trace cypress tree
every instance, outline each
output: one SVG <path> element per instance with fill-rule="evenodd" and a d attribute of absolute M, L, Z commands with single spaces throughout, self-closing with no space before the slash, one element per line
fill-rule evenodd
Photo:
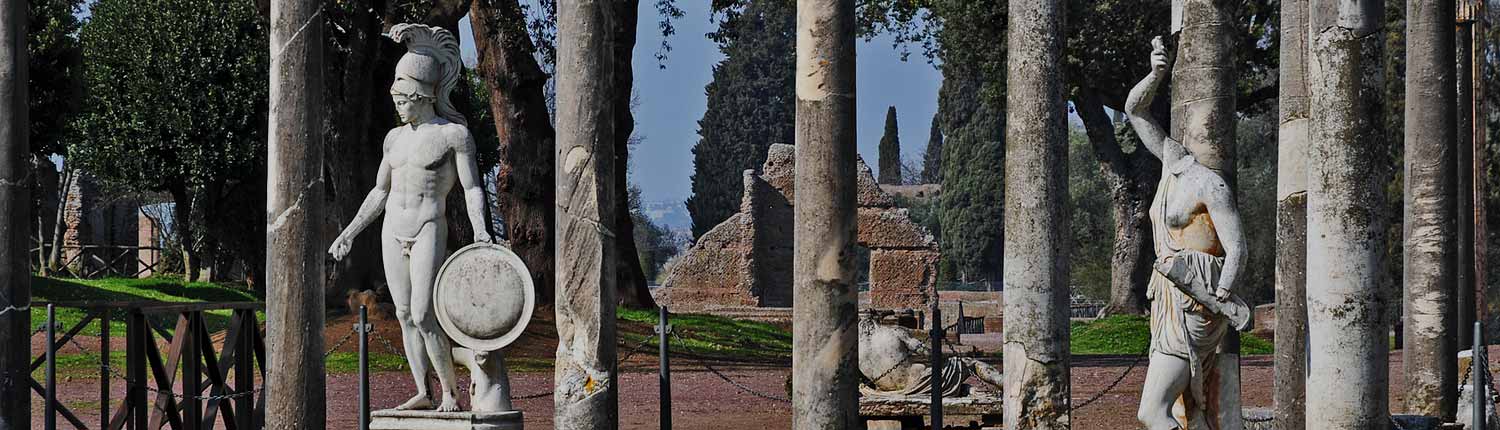
<path fill-rule="evenodd" d="M 902 183 L 900 142 L 899 140 L 896 110 L 894 106 L 890 106 L 887 112 L 884 129 L 884 133 L 879 143 L 878 151 L 879 155 L 879 183 L 898 185 Z"/>
<path fill-rule="evenodd" d="M 928 143 L 924 153 L 923 162 L 923 168 L 921 175 L 920 182 L 924 184 L 940 183 L 942 179 L 941 173 L 944 138 L 940 120 L 941 118 L 940 113 L 935 113 L 930 128 L 930 135 Z"/>
<path fill-rule="evenodd" d="M 956 67 L 944 71 L 947 75 L 940 91 L 939 110 L 946 118 L 945 129 L 952 130 L 942 149 L 942 192 L 940 202 L 940 221 L 943 232 L 942 250 L 942 276 L 947 279 L 1000 280 L 1003 254 L 1004 176 L 1004 113 L 990 104 L 980 100 L 979 89 L 985 80 L 980 73 Z"/>
<path fill-rule="evenodd" d="M 788 2 L 773 0 L 755 0 L 739 11 L 728 11 L 717 32 L 710 34 L 726 57 L 713 69 L 713 80 L 706 86 L 707 109 L 699 124 L 699 141 L 693 149 L 695 171 L 692 177 L 692 196 L 685 202 L 691 218 L 694 240 L 738 211 L 743 190 L 742 171 L 749 169 L 759 170 L 765 159 L 768 146 L 777 143 L 793 144 L 794 120 L 795 12 Z"/>

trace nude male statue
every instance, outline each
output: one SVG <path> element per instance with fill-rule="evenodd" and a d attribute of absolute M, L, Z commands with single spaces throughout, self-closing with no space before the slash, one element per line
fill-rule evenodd
<path fill-rule="evenodd" d="M 448 97 L 457 80 L 461 65 L 458 42 L 448 31 L 423 25 L 400 24 L 391 28 L 390 38 L 407 44 L 408 52 L 399 60 L 390 92 L 402 125 L 387 133 L 375 184 L 352 221 L 328 250 L 337 261 L 347 256 L 353 239 L 384 211 L 381 242 L 384 269 L 401 327 L 405 353 L 418 389 L 416 395 L 395 409 L 430 409 L 434 407 L 426 376 L 432 370 L 437 374 L 442 391 L 441 403 L 435 406 L 438 411 L 457 411 L 454 363 L 450 341 L 436 319 L 432 302 L 434 281 L 447 255 L 446 243 L 445 198 L 456 182 L 462 187 L 475 242 L 491 242 L 484 220 L 484 197 L 475 160 L 475 144 L 462 115 L 454 109 Z"/>
<path fill-rule="evenodd" d="M 1217 348 L 1229 329 L 1243 329 L 1249 324 L 1247 307 L 1231 290 L 1245 258 L 1246 244 L 1232 192 L 1223 177 L 1197 161 L 1181 142 L 1172 139 L 1148 110 L 1168 67 L 1164 45 L 1159 37 L 1153 40 L 1152 71 L 1131 91 L 1125 107 L 1134 128 L 1148 151 L 1161 160 L 1164 170 L 1149 214 L 1152 222 L 1154 248 L 1158 259 L 1146 293 L 1151 300 L 1151 354 L 1137 418 L 1151 430 L 1210 429 L 1209 417 L 1217 416 L 1219 406 L 1208 396 L 1205 381 L 1215 379 Z M 1173 406 L 1181 400 L 1186 418 L 1173 415 Z"/>

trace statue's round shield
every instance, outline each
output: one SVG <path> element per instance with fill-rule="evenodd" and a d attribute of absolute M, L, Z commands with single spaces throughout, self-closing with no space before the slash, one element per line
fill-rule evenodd
<path fill-rule="evenodd" d="M 505 247 L 490 243 L 475 243 L 458 250 L 445 262 L 440 270 L 435 284 L 433 301 L 438 321 L 451 339 L 459 345 L 478 351 L 494 351 L 508 345 L 521 335 L 531 317 L 535 301 L 534 285 L 527 269 L 518 256 Z"/>

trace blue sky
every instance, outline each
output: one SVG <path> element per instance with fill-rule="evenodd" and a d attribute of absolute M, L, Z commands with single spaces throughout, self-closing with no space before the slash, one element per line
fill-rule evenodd
<path fill-rule="evenodd" d="M 663 70 L 654 56 L 663 38 L 656 25 L 658 16 L 651 2 L 642 2 L 637 45 L 634 57 L 635 89 L 640 102 L 636 112 L 637 132 L 644 139 L 632 155 L 631 182 L 642 188 L 643 200 L 650 202 L 682 202 L 691 194 L 692 148 L 697 141 L 698 122 L 706 108 L 705 86 L 711 81 L 712 67 L 723 59 L 715 44 L 703 35 L 717 28 L 711 21 L 707 1 L 677 1 L 687 15 L 674 22 L 677 33 L 670 38 L 672 48 Z M 936 111 L 938 89 L 941 83 L 941 74 L 917 52 L 904 63 L 887 36 L 868 41 L 860 40 L 857 50 L 857 79 L 858 143 L 860 155 L 874 168 L 878 156 L 877 145 L 883 131 L 885 114 L 888 106 L 897 107 L 903 158 L 919 159 L 926 145 L 931 119 Z M 467 20 L 460 24 L 466 59 L 473 59 L 472 37 Z"/>

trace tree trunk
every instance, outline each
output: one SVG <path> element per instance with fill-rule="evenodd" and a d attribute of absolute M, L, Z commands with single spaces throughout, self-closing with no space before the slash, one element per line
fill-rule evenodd
<path fill-rule="evenodd" d="M 1308 295 L 1309 360 L 1327 371 L 1312 371 L 1307 378 L 1307 428 L 1384 430 L 1390 427 L 1388 400 L 1388 314 L 1391 302 L 1383 286 L 1386 226 L 1384 154 L 1386 150 L 1378 125 L 1382 104 L 1380 87 L 1383 71 L 1380 62 L 1383 30 L 1382 1 L 1310 0 L 1309 79 L 1310 144 L 1308 157 L 1307 250 L 1307 275 Z"/>
<path fill-rule="evenodd" d="M 802 0 L 797 2 L 795 143 L 796 147 L 794 210 L 794 231 L 792 425 L 796 430 L 849 430 L 860 428 L 857 396 L 858 368 L 857 297 L 853 259 L 856 230 L 856 93 L 855 0 Z"/>
<path fill-rule="evenodd" d="M 60 263 L 62 243 L 65 229 L 65 214 L 70 187 L 77 170 L 70 168 L 65 162 L 62 174 L 62 180 L 58 192 L 58 203 L 55 208 L 53 230 L 48 240 L 50 244 L 50 252 L 43 265 L 43 270 L 55 270 Z"/>
<path fill-rule="evenodd" d="M 1005 172 L 1004 278 L 1007 284 L 1004 317 L 1004 419 L 1007 430 L 1066 429 L 1071 427 L 1069 352 L 1069 217 L 1067 211 L 1068 140 L 1066 128 L 1066 100 L 1061 80 L 1065 6 L 1061 0 L 1014 0 L 1009 3 Z"/>
<path fill-rule="evenodd" d="M 1171 101 L 1172 133 L 1199 162 L 1224 178 L 1232 192 L 1237 191 L 1236 168 L 1236 98 L 1237 92 L 1234 56 L 1236 39 L 1235 13 L 1238 3 L 1228 0 L 1182 0 L 1182 24 L 1176 62 L 1172 69 Z M 1240 394 L 1240 371 L 1239 366 L 1240 334 L 1230 329 L 1218 349 L 1217 360 L 1206 379 L 1204 389 L 1214 401 L 1209 401 L 1206 419 L 1217 422 L 1215 428 L 1221 430 L 1239 430 L 1243 428 Z"/>
<path fill-rule="evenodd" d="M 618 426 L 615 311 L 616 251 L 614 232 L 616 200 L 620 194 L 614 187 L 614 98 L 618 93 L 613 90 L 612 3 L 605 0 L 563 0 L 558 3 L 557 159 L 556 192 L 560 197 L 556 221 L 560 236 L 556 243 L 556 319 L 559 342 L 555 363 L 555 426 L 559 429 L 612 429 Z"/>
<path fill-rule="evenodd" d="M 639 11 L 639 0 L 618 0 L 615 4 L 615 19 L 612 33 L 614 57 L 614 140 L 615 150 L 614 169 L 616 193 L 616 212 L 617 256 L 619 299 L 627 306 L 638 308 L 650 308 L 655 306 L 638 254 L 638 250 L 634 240 L 634 221 L 629 207 L 628 190 L 629 141 L 634 129 L 635 122 L 631 108 L 633 81 L 633 53 L 636 43 L 636 34 Z"/>
<path fill-rule="evenodd" d="M 323 217 L 322 157 L 323 35 L 319 0 L 273 0 L 270 13 L 270 80 L 266 248 L 267 375 L 265 380 L 266 428 L 276 430 L 323 429 L 326 410 L 323 336 L 325 299 L 323 267 L 327 242 L 321 233 Z"/>
<path fill-rule="evenodd" d="M 31 428 L 31 390 L 27 377 L 30 373 L 30 331 L 31 277 L 27 262 L 27 234 L 31 199 L 27 182 L 30 152 L 29 147 L 27 73 L 27 44 L 28 2 L 8 1 L 0 5 L 0 206 L 7 208 L 0 211 L 0 345 L 7 345 L 0 353 L 0 430 L 22 430 Z"/>
<path fill-rule="evenodd" d="M 470 15 L 478 59 L 478 69 L 490 92 L 491 107 L 501 147 L 499 169 L 496 181 L 498 215 L 502 217 L 512 249 L 525 263 L 531 273 L 539 301 L 546 304 L 554 298 L 554 236 L 555 208 L 554 133 L 544 93 L 547 77 L 533 57 L 536 49 L 526 31 L 525 13 L 515 0 L 474 0 Z"/>
<path fill-rule="evenodd" d="M 389 3 L 376 0 L 362 7 L 353 8 L 344 24 L 349 30 L 344 51 L 326 57 L 325 64 L 330 76 L 325 116 L 327 134 L 323 157 L 327 167 L 325 182 L 329 205 L 326 212 L 324 234 L 330 237 L 336 236 L 355 215 L 374 182 L 383 152 L 381 140 L 394 123 L 395 113 L 387 91 L 392 78 L 389 73 L 376 73 L 390 70 L 403 52 L 381 36 L 384 26 L 383 17 L 390 14 Z M 329 266 L 326 300 L 343 301 L 347 292 L 374 288 L 383 277 L 378 231 L 357 236 L 348 256 Z"/>
<path fill-rule="evenodd" d="M 1306 267 L 1307 245 L 1306 225 L 1308 132 L 1308 97 L 1306 66 L 1308 51 L 1308 0 L 1283 0 L 1281 7 L 1282 28 L 1280 53 L 1279 120 L 1278 138 L 1275 300 L 1275 341 L 1273 411 L 1277 430 L 1305 430 L 1305 380 L 1307 369 L 1307 310 Z"/>
<path fill-rule="evenodd" d="M 1103 105 L 1093 88 L 1079 89 L 1080 96 L 1074 99 L 1074 105 L 1085 127 L 1090 144 L 1100 163 L 1100 169 L 1111 189 L 1111 208 L 1113 213 L 1115 237 L 1111 257 L 1111 292 L 1109 304 L 1101 311 L 1100 316 L 1119 315 L 1138 315 L 1146 312 L 1146 289 L 1154 256 L 1148 211 L 1153 198 L 1161 170 L 1159 161 L 1144 152 L 1134 151 L 1128 154 L 1124 153 L 1116 137 L 1113 123 L 1103 109 Z"/>
<path fill-rule="evenodd" d="M 1454 2 L 1435 0 L 1407 0 L 1407 11 L 1405 129 L 1405 246 L 1403 270 L 1404 288 L 1404 367 L 1407 413 L 1451 419 L 1456 417 L 1458 386 L 1456 361 L 1457 347 L 1455 288 L 1457 229 L 1457 199 L 1461 191 L 1456 185 L 1458 171 L 1455 110 L 1457 106 L 1455 77 L 1454 38 Z"/>
<path fill-rule="evenodd" d="M 193 237 L 194 233 L 193 212 L 194 198 L 192 193 L 185 185 L 173 186 L 170 192 L 173 198 L 173 221 L 172 225 L 178 240 L 183 266 L 183 279 L 187 282 L 196 282 L 199 272 L 197 254 L 194 248 L 196 242 Z"/>

